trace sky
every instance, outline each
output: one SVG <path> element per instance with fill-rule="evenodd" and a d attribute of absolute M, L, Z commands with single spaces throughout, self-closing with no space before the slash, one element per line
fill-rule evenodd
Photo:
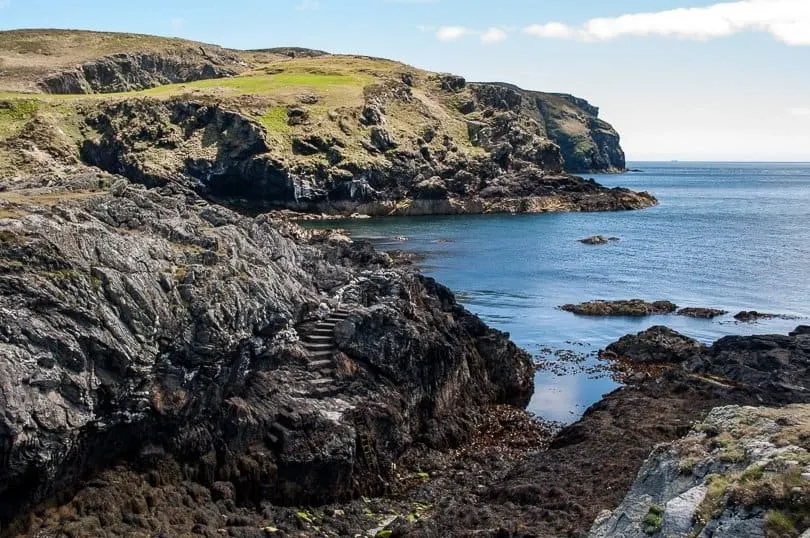
<path fill-rule="evenodd" d="M 623 147 L 631 161 L 665 160 L 810 161 L 810 0 L 609 0 L 321 0 L 155 0 L 121 1 L 99 0 L 0 0 L 0 29 L 29 28 L 65 28 L 132 32 L 182 37 L 234 48 L 297 46 L 395 59 L 425 69 L 461 74 L 471 81 L 506 81 L 528 89 L 571 93 L 589 100 L 621 134 Z"/>

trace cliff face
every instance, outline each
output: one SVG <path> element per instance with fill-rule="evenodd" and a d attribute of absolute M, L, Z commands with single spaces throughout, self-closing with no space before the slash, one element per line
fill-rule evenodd
<path fill-rule="evenodd" d="M 515 86 L 501 83 L 472 84 L 474 100 L 479 106 L 516 112 L 535 121 L 541 134 L 551 140 L 559 146 L 565 170 L 573 173 L 594 172 L 620 172 L 625 170 L 626 165 L 625 156 L 620 144 L 620 137 L 612 126 L 598 118 L 599 110 L 583 99 L 565 94 L 557 94 L 523 90 Z"/>
<path fill-rule="evenodd" d="M 389 257 L 338 236 L 314 235 L 264 217 L 247 218 L 207 202 L 174 184 L 150 190 L 102 175 L 88 181 L 115 181 L 109 193 L 99 192 L 51 206 L 32 195 L 1 203 L 0 234 L 0 404 L 0 521 L 6 522 L 33 505 L 117 464 L 154 471 L 162 481 L 185 480 L 207 488 L 226 481 L 240 504 L 270 500 L 286 504 L 330 501 L 382 489 L 401 453 L 417 440 L 435 447 L 454 446 L 471 434 L 480 406 L 498 402 L 526 405 L 533 388 L 530 357 L 455 303 L 449 290 L 409 270 L 395 267 Z M 331 327 L 335 335 L 323 337 L 321 326 Z M 85 527 L 79 534 L 100 532 Z"/>
<path fill-rule="evenodd" d="M 107 56 L 84 63 L 76 67 L 44 77 L 38 84 L 39 88 L 46 93 L 57 94 L 81 94 L 127 92 L 141 90 L 169 84 L 230 77 L 246 70 L 247 65 L 235 55 L 216 48 L 207 48 L 201 47 L 173 51 L 169 53 L 145 52 L 128 54 L 124 53 Z"/>
<path fill-rule="evenodd" d="M 399 215 L 541 211 L 590 211 L 644 208 L 655 203 L 652 197 L 622 189 L 609 189 L 563 173 L 563 159 L 558 146 L 544 136 L 541 126 L 531 113 L 519 108 L 502 109 L 482 87 L 473 87 L 480 112 L 468 114 L 463 121 L 465 132 L 454 131 L 454 125 L 442 124 L 439 103 L 462 99 L 467 88 L 462 78 L 432 77 L 423 82 L 434 94 L 430 103 L 404 80 L 364 89 L 363 106 L 353 110 L 343 108 L 319 122 L 313 115 L 314 108 L 301 103 L 283 110 L 283 120 L 302 134 L 279 140 L 265 125 L 237 112 L 238 104 L 229 109 L 217 104 L 172 99 L 168 101 L 129 101 L 102 107 L 87 118 L 88 133 L 82 147 L 83 161 L 148 184 L 179 181 L 210 197 L 240 201 L 256 208 L 284 208 L 307 211 Z"/>

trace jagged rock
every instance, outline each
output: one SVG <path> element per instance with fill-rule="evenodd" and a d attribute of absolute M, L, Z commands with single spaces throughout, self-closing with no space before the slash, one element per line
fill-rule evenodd
<path fill-rule="evenodd" d="M 449 74 L 443 74 L 439 76 L 439 80 L 441 88 L 446 91 L 451 92 L 458 92 L 462 90 L 466 87 L 466 81 L 463 77 L 455 75 Z"/>
<path fill-rule="evenodd" d="M 288 119 L 287 121 L 288 125 L 293 126 L 302 124 L 309 120 L 309 112 L 305 108 L 297 107 L 289 107 L 287 110 L 287 115 Z"/>
<path fill-rule="evenodd" d="M 201 47 L 165 53 L 149 52 L 115 54 L 84 63 L 74 69 L 52 75 L 40 81 L 39 86 L 44 92 L 56 94 L 107 93 L 140 90 L 167 84 L 228 77 L 233 76 L 245 70 L 246 66 L 237 56 L 215 47 Z"/>
<path fill-rule="evenodd" d="M 444 181 L 439 176 L 435 176 L 431 178 L 420 182 L 415 187 L 415 197 L 418 199 L 443 199 L 447 197 L 448 189 Z"/>
<path fill-rule="evenodd" d="M 382 152 L 384 152 L 397 147 L 398 145 L 393 138 L 391 134 L 387 129 L 377 126 L 371 127 L 370 136 L 371 145 Z"/>
<path fill-rule="evenodd" d="M 263 216 L 249 218 L 209 203 L 173 182 L 151 190 L 119 179 L 108 194 L 99 194 L 84 202 L 30 210 L 20 205 L 21 217 L 0 222 L 0 351 L 0 379 L 4 413 L 0 418 L 0 521 L 6 522 L 42 500 L 81 486 L 81 477 L 102 472 L 117 476 L 109 485 L 94 485 L 112 498 L 85 510 L 95 525 L 120 524 L 123 512 L 103 508 L 112 501 L 127 506 L 143 491 L 139 479 L 121 479 L 144 468 L 155 486 L 185 483 L 243 502 L 317 503 L 377 491 L 391 471 L 391 463 L 417 438 L 435 446 L 451 446 L 469 436 L 479 406 L 492 402 L 526 403 L 533 389 L 530 357 L 457 304 L 448 289 L 411 271 L 392 267 L 392 259 L 367 245 L 339 241 Z M 352 327 L 338 343 L 350 368 L 341 368 L 343 379 L 309 371 L 311 349 L 300 337 L 339 301 L 348 312 L 344 325 Z M 361 455 L 355 450 L 361 438 L 373 448 Z M 408 368 L 384 370 L 385 365 L 407 364 Z"/>
<path fill-rule="evenodd" d="M 810 430 L 810 405 L 790 405 L 782 409 L 731 406 L 716 408 L 683 439 L 657 448 L 643 465 L 636 481 L 619 507 L 600 516 L 588 535 L 593 538 L 616 537 L 635 538 L 681 536 L 763 537 L 776 533 L 797 536 L 809 527 L 807 494 L 808 482 L 799 476 L 807 472 L 808 453 L 804 440 Z"/>
<path fill-rule="evenodd" d="M 366 104 L 361 112 L 361 122 L 366 125 L 371 126 L 384 124 L 385 120 L 384 112 L 379 105 L 371 104 Z"/>
<path fill-rule="evenodd" d="M 706 347 L 698 342 L 664 326 L 655 326 L 636 335 L 627 335 L 608 346 L 600 355 L 605 358 L 621 358 L 629 361 L 634 364 L 656 364 L 679 363 L 696 356 L 700 355 L 706 351 Z"/>
<path fill-rule="evenodd" d="M 560 307 L 559 309 L 579 315 L 592 316 L 631 316 L 636 317 L 674 313 L 678 306 L 668 301 L 659 301 L 649 302 L 639 299 L 632 299 L 630 300 L 616 300 L 610 301 L 598 300 L 577 304 L 567 304 Z"/>
<path fill-rule="evenodd" d="M 713 308 L 695 307 L 688 307 L 677 310 L 677 315 L 695 318 L 711 319 L 728 313 L 727 311 Z"/>

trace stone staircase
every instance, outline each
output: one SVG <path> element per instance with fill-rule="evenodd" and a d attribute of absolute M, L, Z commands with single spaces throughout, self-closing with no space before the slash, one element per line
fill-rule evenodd
<path fill-rule="evenodd" d="M 339 390 L 336 384 L 337 380 L 336 366 L 334 360 L 334 355 L 337 351 L 334 339 L 334 330 L 337 324 L 349 316 L 350 312 L 344 309 L 337 309 L 326 319 L 316 323 L 302 335 L 301 341 L 303 346 L 307 351 L 309 355 L 308 369 L 319 376 L 309 382 L 312 387 L 311 394 L 316 397 L 325 397 L 335 395 Z"/>

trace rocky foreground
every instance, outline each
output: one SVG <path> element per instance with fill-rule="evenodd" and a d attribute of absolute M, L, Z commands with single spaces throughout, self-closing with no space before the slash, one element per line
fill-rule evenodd
<path fill-rule="evenodd" d="M 63 529 L 75 536 L 95 536 L 105 532 L 188 535 L 196 524 L 193 505 L 203 497 L 251 507 L 263 502 L 322 503 L 383 492 L 393 483 L 394 463 L 414 443 L 436 448 L 452 447 L 470 438 L 483 408 L 495 403 L 525 405 L 533 389 L 530 356 L 457 305 L 450 291 L 410 270 L 395 268 L 391 258 L 366 246 L 314 234 L 263 217 L 247 218 L 206 201 L 177 186 L 148 189 L 117 179 L 109 193 L 51 207 L 24 202 L 4 204 L 0 226 L 0 395 L 4 412 L 0 418 L 0 519 L 5 534 Z M 166 497 L 184 516 L 151 514 L 150 487 L 185 487 L 182 497 Z M 68 507 L 54 513 L 35 505 L 66 502 Z M 226 522 L 206 520 L 215 533 Z"/>

